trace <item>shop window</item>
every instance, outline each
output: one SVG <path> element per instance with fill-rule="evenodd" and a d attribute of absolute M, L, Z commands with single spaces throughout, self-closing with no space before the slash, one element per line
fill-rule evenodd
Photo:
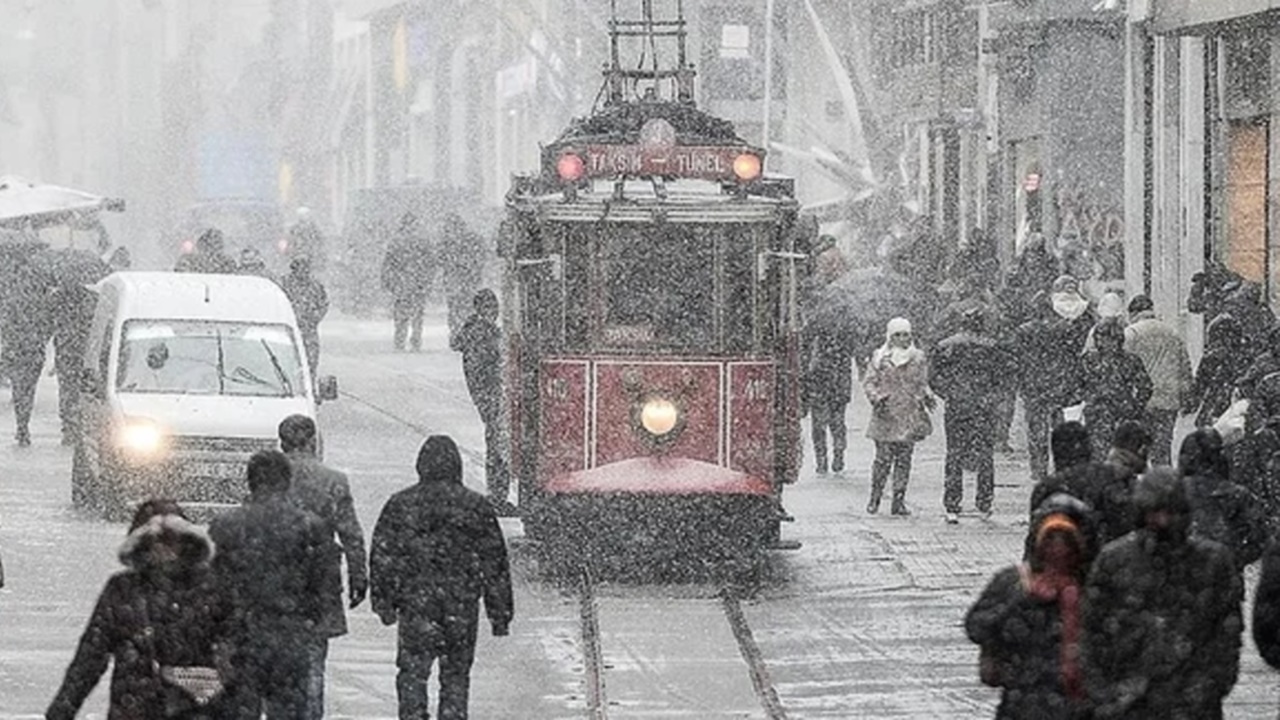
<path fill-rule="evenodd" d="M 1231 122 L 1227 131 L 1226 226 L 1226 246 L 1224 255 L 1227 266 L 1250 281 L 1266 283 L 1268 265 L 1277 265 L 1275 259 L 1269 257 L 1267 238 L 1267 168 L 1269 129 L 1265 119 Z"/>

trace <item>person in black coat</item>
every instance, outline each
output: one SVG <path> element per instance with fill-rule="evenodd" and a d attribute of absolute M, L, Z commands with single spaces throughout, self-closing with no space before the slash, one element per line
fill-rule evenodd
<path fill-rule="evenodd" d="M 960 318 L 960 331 L 941 341 L 935 350 L 930 367 L 930 388 L 945 400 L 944 425 L 946 438 L 945 483 L 943 502 L 949 524 L 957 521 L 963 499 L 963 471 L 972 470 L 977 472 L 976 508 L 981 513 L 990 514 L 994 495 L 994 440 L 998 406 L 1003 392 L 1015 370 L 1011 355 L 987 334 L 989 318 L 983 308 L 973 307 Z"/>
<path fill-rule="evenodd" d="M 69 446 L 75 443 L 80 433 L 80 408 L 79 403 L 81 376 L 85 361 L 84 355 L 98 298 L 97 294 L 85 285 L 101 280 L 111 273 L 109 266 L 95 255 L 85 250 L 64 249 L 56 251 L 64 262 L 77 264 L 76 277 L 56 277 L 51 277 L 50 309 L 53 326 L 54 364 L 58 378 L 59 415 L 61 422 L 62 445 Z"/>
<path fill-rule="evenodd" d="M 139 506 L 118 556 L 127 569 L 112 576 L 103 590 L 64 679 L 45 715 L 48 720 L 72 720 L 109 665 L 113 663 L 108 720 L 131 720 L 143 718 L 237 718 L 237 695 L 229 661 L 233 648 L 233 614 L 227 597 L 214 581 L 209 564 L 214 549 L 205 533 L 187 520 L 180 508 L 173 501 L 151 500 Z M 223 692 L 202 708 L 179 688 L 163 681 L 157 668 L 180 666 L 216 669 L 223 681 Z"/>
<path fill-rule="evenodd" d="M 309 711 L 307 717 L 318 720 L 324 713 L 325 667 L 330 639 L 348 632 L 343 596 L 342 565 L 346 561 L 350 607 L 355 608 L 363 602 L 368 590 L 367 559 L 363 532 L 355 511 L 347 475 L 323 464 L 317 456 L 317 429 L 314 419 L 297 413 L 284 419 L 278 427 L 279 445 L 291 463 L 292 473 L 289 495 L 299 506 L 316 516 L 323 524 L 325 541 L 323 559 L 326 570 L 321 619 L 309 645 L 310 672 L 308 690 Z"/>
<path fill-rule="evenodd" d="M 1136 356 L 1124 350 L 1124 328 L 1114 320 L 1106 320 L 1097 324 L 1094 332 L 1095 350 L 1085 356 L 1083 381 L 1084 419 L 1093 439 L 1096 457 L 1104 457 L 1119 425 L 1126 421 L 1144 422 L 1146 418 L 1146 405 L 1153 392 L 1153 384 L 1141 360 Z"/>
<path fill-rule="evenodd" d="M 501 516 L 515 515 L 515 509 L 508 501 L 510 478 L 504 442 L 505 434 L 503 380 L 502 332 L 497 323 L 499 312 L 498 299 L 493 291 L 486 288 L 478 291 L 473 299 L 473 312 L 454 339 L 452 348 L 462 353 L 464 375 L 469 393 L 485 427 L 486 463 L 486 484 L 490 501 Z"/>
<path fill-rule="evenodd" d="M 1191 393 L 1190 409 L 1198 411 L 1195 423 L 1197 427 L 1211 426 L 1228 408 L 1237 382 L 1247 371 L 1252 362 L 1239 322 L 1231 314 L 1222 314 L 1213 319 L 1208 325 L 1205 352 L 1197 368 Z"/>
<path fill-rule="evenodd" d="M 1088 430 L 1078 422 L 1065 422 L 1053 430 L 1052 442 L 1055 473 L 1033 487 L 1030 497 L 1030 516 L 1034 518 L 1040 507 L 1050 497 L 1060 494 L 1068 495 L 1081 501 L 1085 507 L 1091 530 L 1090 537 L 1092 543 L 1086 548 L 1085 561 L 1091 563 L 1103 545 L 1133 530 L 1130 485 L 1113 465 L 1095 460 L 1093 454 L 1093 445 Z M 1028 536 L 1028 549 L 1032 539 Z"/>
<path fill-rule="evenodd" d="M 307 709 L 307 687 L 310 667 L 309 650 L 323 618 L 327 576 L 325 549 L 329 543 L 322 520 L 295 504 L 289 495 L 292 473 L 289 459 L 280 451 L 259 451 L 249 459 L 247 473 L 249 496 L 242 505 L 216 516 L 210 524 L 210 534 L 218 551 L 212 563 L 219 584 L 232 598 L 238 635 L 237 650 L 234 661 L 238 672 L 248 680 L 256 704 L 262 704 L 268 718 L 305 718 Z"/>
<path fill-rule="evenodd" d="M 1243 584 L 1228 549 L 1221 544 L 1190 535 L 1191 511 L 1182 477 L 1173 469 L 1158 468 L 1145 474 L 1135 490 L 1134 503 L 1141 521 L 1139 529 L 1105 546 L 1093 565 L 1085 589 L 1083 650 L 1089 694 L 1097 717 L 1121 717 L 1139 720 L 1214 720 L 1222 718 L 1222 702 L 1237 681 L 1242 627 Z"/>
<path fill-rule="evenodd" d="M 456 445 L 450 437 L 437 435 L 426 439 L 417 457 L 418 484 L 394 494 L 385 505 L 373 532 L 370 557 L 371 605 L 384 625 L 398 624 L 397 685 L 400 718 L 428 717 L 428 683 L 433 663 L 440 661 L 439 718 L 467 718 L 469 679 L 479 624 L 479 604 L 482 597 L 494 636 L 507 636 L 514 611 L 509 567 L 504 539 L 495 513 L 485 497 L 462 486 L 462 462 Z"/>
<path fill-rule="evenodd" d="M 1228 480 L 1229 466 L 1220 434 L 1211 428 L 1202 428 L 1188 435 L 1183 441 L 1179 456 L 1179 469 L 1185 479 L 1186 489 L 1192 512 L 1191 532 L 1195 535 L 1221 543 L 1231 550 L 1237 567 L 1241 570 L 1261 557 L 1269 539 L 1266 519 L 1260 499 L 1247 489 Z"/>
<path fill-rule="evenodd" d="M 823 323 L 807 327 L 803 335 L 804 345 L 802 362 L 804 367 L 803 388 L 806 406 L 811 418 L 811 432 L 815 455 L 815 469 L 820 475 L 828 470 L 828 434 L 830 437 L 830 469 L 838 474 L 844 470 L 844 457 L 848 442 L 848 432 L 845 418 L 847 406 L 852 396 L 853 357 L 857 340 L 849 333 Z"/>
<path fill-rule="evenodd" d="M 29 427 L 38 383 L 46 360 L 46 350 L 54 332 L 51 304 L 51 281 L 39 266 L 41 255 L 46 251 L 43 244 L 31 242 L 20 244 L 7 253 L 8 268 L 0 268 L 0 285 L 3 289 L 4 305 L 0 310 L 0 333 L 3 345 L 2 356 L 5 373 L 10 381 L 15 420 L 15 439 L 20 448 L 31 444 Z"/>
<path fill-rule="evenodd" d="M 1052 428 L 1062 421 L 1062 410 L 1079 402 L 1082 383 L 1081 353 L 1092 321 L 1089 314 L 1078 307 L 1056 309 L 1052 295 L 1038 294 L 1033 304 L 1034 312 L 1033 319 L 1019 326 L 1014 333 L 1014 345 L 1020 365 L 1019 389 L 1024 401 L 1030 462 L 1033 479 L 1038 481 L 1049 475 L 1049 442 Z"/>
<path fill-rule="evenodd" d="M 398 351 L 404 350 L 407 337 L 411 349 L 416 353 L 421 350 L 425 305 L 435 267 L 435 256 L 432 246 L 420 227 L 418 218 L 412 213 L 405 213 L 395 236 L 391 239 L 381 270 L 382 287 L 393 296 L 394 348 Z"/>
<path fill-rule="evenodd" d="M 1083 586 L 1088 567 L 1084 557 L 1087 540 L 1082 505 L 1066 495 L 1050 497 L 1033 519 L 1030 534 L 1033 539 L 1027 562 L 997 572 L 965 617 L 965 631 L 971 641 L 981 646 L 981 680 L 986 684 L 1001 688 L 1001 700 L 996 716 L 997 720 L 1074 720 L 1088 717 L 1089 708 L 1080 656 Z"/>
<path fill-rule="evenodd" d="M 293 308 L 303 342 L 311 375 L 314 379 L 318 364 L 320 350 L 318 326 L 329 310 L 329 301 L 324 285 L 312 275 L 312 261 L 309 256 L 299 255 L 290 260 L 290 273 L 283 279 L 281 286 Z"/>

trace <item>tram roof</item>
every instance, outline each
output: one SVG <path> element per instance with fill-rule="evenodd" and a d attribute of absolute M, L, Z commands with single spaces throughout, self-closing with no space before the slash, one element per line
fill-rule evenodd
<path fill-rule="evenodd" d="M 535 213 L 540 220 L 566 222 L 596 222 L 600 221 L 648 223 L 660 218 L 668 222 L 685 223 L 762 223 L 775 221 L 781 213 L 798 210 L 799 204 L 794 198 L 726 193 L 717 182 L 683 181 L 666 185 L 661 198 L 651 181 L 631 180 L 623 184 L 623 200 L 614 199 L 614 182 L 602 180 L 594 183 L 591 191 L 581 191 L 571 200 L 561 191 L 515 196 L 508 201 L 508 207 Z"/>

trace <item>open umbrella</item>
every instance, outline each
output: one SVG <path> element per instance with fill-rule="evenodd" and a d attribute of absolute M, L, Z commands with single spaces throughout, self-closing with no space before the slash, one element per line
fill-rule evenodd
<path fill-rule="evenodd" d="M 850 271 L 815 293 L 806 310 L 807 320 L 811 326 L 857 338 L 858 357 L 865 358 L 884 341 L 883 331 L 889 320 L 898 317 L 908 318 L 920 335 L 932 320 L 937 301 L 935 291 L 903 275 L 884 268 L 862 268 Z"/>
<path fill-rule="evenodd" d="M 101 211 L 124 211 L 124 201 L 63 187 L 36 183 L 14 176 L 1 176 L 0 181 L 0 227 L 36 229 L 73 222 Z"/>
<path fill-rule="evenodd" d="M 40 249 L 34 257 L 33 261 L 41 274 L 52 288 L 62 288 L 67 289 L 88 286 L 98 282 L 111 273 L 111 269 L 97 254 L 84 249 L 70 248 Z"/>

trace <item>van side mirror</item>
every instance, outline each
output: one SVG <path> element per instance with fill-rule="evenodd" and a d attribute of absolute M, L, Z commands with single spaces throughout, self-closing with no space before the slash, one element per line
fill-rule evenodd
<path fill-rule="evenodd" d="M 329 401 L 335 401 L 339 398 L 338 386 L 338 382 L 335 376 L 330 375 L 319 378 L 317 386 L 318 399 L 322 402 Z"/>

